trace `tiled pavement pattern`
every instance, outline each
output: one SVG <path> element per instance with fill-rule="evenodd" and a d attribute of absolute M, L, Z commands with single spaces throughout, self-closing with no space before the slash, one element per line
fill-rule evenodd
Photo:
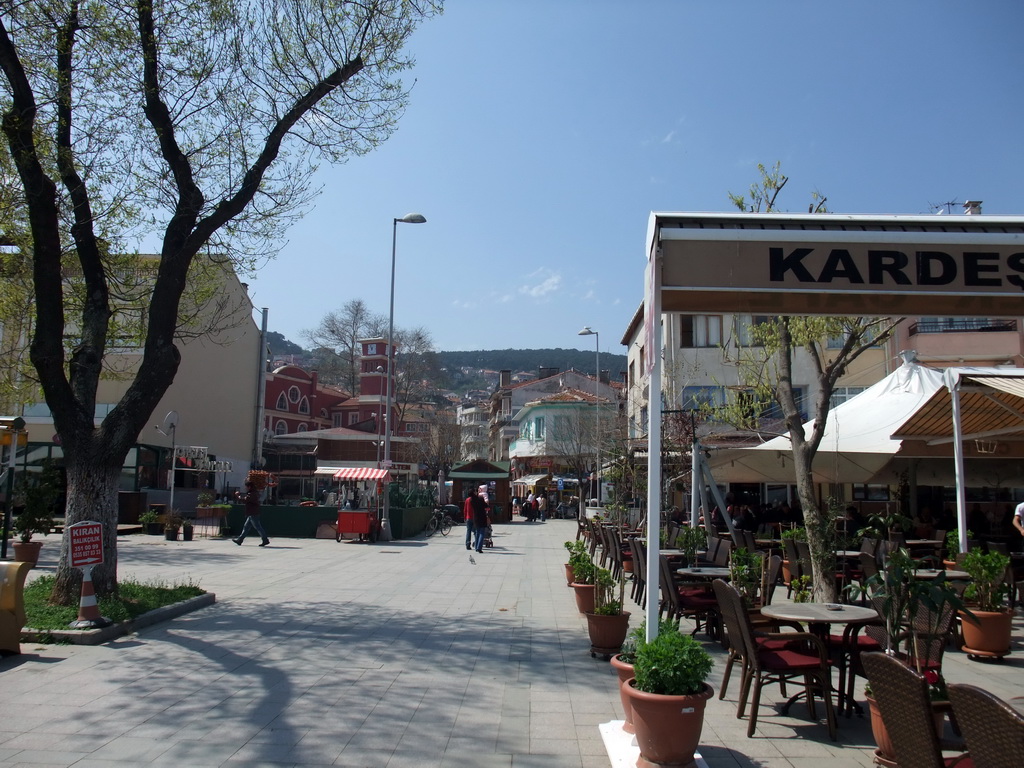
<path fill-rule="evenodd" d="M 445 768 L 604 768 L 610 764 L 597 726 L 622 717 L 613 672 L 605 661 L 590 658 L 585 622 L 564 582 L 565 540 L 575 536 L 574 521 L 496 525 L 494 549 L 469 557 L 460 527 L 448 537 L 373 544 L 276 538 L 270 547 L 234 546 L 228 539 L 175 542 L 139 535 L 120 540 L 120 574 L 167 581 L 191 579 L 217 594 L 217 604 L 100 647 L 23 644 L 23 656 L 0 660 L 0 766 L 19 766 L 317 766 Z M 778 713 L 778 687 L 766 688 L 755 738 L 745 737 L 746 721 L 735 719 L 736 677 L 725 701 L 710 700 L 700 752 L 711 768 L 751 767 L 840 768 L 870 765 L 873 745 L 866 716 L 840 720 L 839 741 L 829 742 L 824 724 L 806 721 L 801 703 L 785 718 Z M 955 650 L 946 654 L 948 680 L 975 682 L 1004 697 L 1021 695 L 1024 626 L 1017 616 L 1015 653 L 999 665 L 972 662 Z M 52 571 L 57 548 L 50 540 L 36 574 Z M 721 648 L 708 643 L 717 661 L 711 682 L 718 690 L 723 666 Z M 643 616 L 633 607 L 633 623 Z"/>

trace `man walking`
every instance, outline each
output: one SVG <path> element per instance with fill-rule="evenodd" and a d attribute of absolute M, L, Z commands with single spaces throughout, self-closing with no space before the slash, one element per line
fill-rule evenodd
<path fill-rule="evenodd" d="M 250 529 L 261 536 L 262 542 L 259 546 L 266 547 L 270 542 L 260 521 L 260 508 L 261 504 L 260 493 L 251 481 L 246 481 L 245 485 L 246 491 L 244 495 L 240 492 L 236 492 L 236 498 L 244 502 L 246 517 L 240 536 L 232 539 L 236 545 L 241 545 Z"/>
<path fill-rule="evenodd" d="M 488 514 L 489 508 L 487 503 L 479 493 L 473 493 L 467 501 L 471 507 L 472 511 L 473 524 L 475 531 L 475 538 L 474 547 L 477 553 L 482 553 L 485 536 L 488 525 Z"/>

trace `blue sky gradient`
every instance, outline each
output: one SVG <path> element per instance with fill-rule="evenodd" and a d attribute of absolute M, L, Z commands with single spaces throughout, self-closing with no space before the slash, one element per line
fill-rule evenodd
<path fill-rule="evenodd" d="M 269 307 L 269 327 L 300 343 L 323 315 L 358 297 L 380 314 L 388 311 L 392 219 L 414 211 L 428 217 L 424 225 L 399 225 L 395 321 L 399 327 L 426 327 L 440 350 L 558 347 L 593 349 L 593 340 L 576 334 L 586 324 L 600 331 L 602 348 L 613 352 L 642 299 L 645 232 L 650 211 L 726 211 L 729 192 L 744 193 L 757 178 L 756 165 L 780 162 L 790 181 L 780 200 L 783 210 L 806 211 L 813 190 L 825 195 L 833 213 L 930 213 L 946 201 L 983 200 L 985 214 L 1024 214 L 1024 44 L 1024 3 L 1014 0 L 967 3 L 944 0 L 858 3 L 655 0 L 461 0 L 416 32 L 410 45 L 418 63 L 405 82 L 415 81 L 410 105 L 395 135 L 373 153 L 318 172 L 323 191 L 313 210 L 289 231 L 289 245 L 249 283 L 256 307 Z"/>

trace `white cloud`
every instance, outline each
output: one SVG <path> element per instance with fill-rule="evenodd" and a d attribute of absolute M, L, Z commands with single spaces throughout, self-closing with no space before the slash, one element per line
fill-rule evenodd
<path fill-rule="evenodd" d="M 562 279 L 561 275 L 545 268 L 542 268 L 527 276 L 530 282 L 519 287 L 518 293 L 529 296 L 536 299 L 543 299 L 560 289 Z"/>

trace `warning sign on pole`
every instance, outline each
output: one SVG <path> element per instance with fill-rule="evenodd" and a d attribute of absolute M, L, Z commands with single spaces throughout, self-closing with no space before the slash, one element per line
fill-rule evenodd
<path fill-rule="evenodd" d="M 83 568 L 103 564 L 103 534 L 101 524 L 97 522 L 83 521 L 68 527 L 70 566 L 74 568 Z"/>

